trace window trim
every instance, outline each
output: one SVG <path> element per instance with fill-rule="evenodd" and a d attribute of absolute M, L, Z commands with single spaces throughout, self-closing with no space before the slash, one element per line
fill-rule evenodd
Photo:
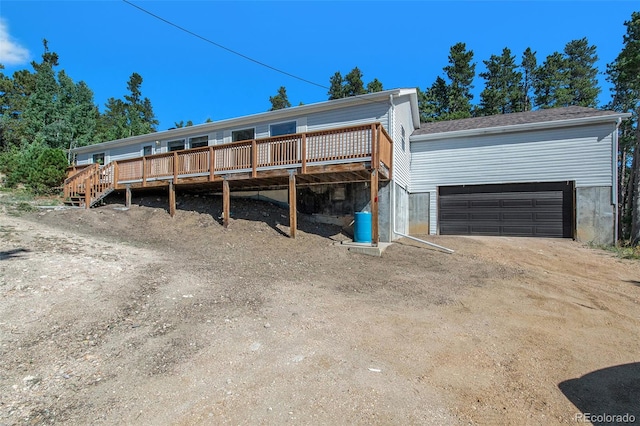
<path fill-rule="evenodd" d="M 197 136 L 193 136 L 188 138 L 188 145 L 189 149 L 193 149 L 194 148 L 192 145 L 192 140 L 198 138 L 206 138 L 206 144 L 195 147 L 197 148 L 204 147 L 209 145 L 209 135 L 199 135 Z M 200 141 L 203 142 L 205 141 Z"/>
<path fill-rule="evenodd" d="M 106 163 L 107 158 L 106 151 L 105 152 L 101 152 L 93 154 L 92 153 L 91 162 L 92 164 L 96 164 L 105 165 Z M 102 155 L 102 163 L 96 162 L 96 156 L 99 156 Z"/>
<path fill-rule="evenodd" d="M 298 121 L 299 120 L 295 119 L 294 120 L 290 120 L 275 122 L 269 124 L 269 136 L 271 137 L 284 136 L 288 135 L 297 134 L 298 132 Z M 274 136 L 272 132 L 272 126 L 284 124 L 288 124 L 286 123 L 294 123 L 295 125 L 295 131 L 292 133 L 286 133 Z"/>
<path fill-rule="evenodd" d="M 153 155 L 154 153 L 154 148 L 153 144 L 149 144 L 147 145 L 143 145 L 142 148 L 141 152 L 142 156 L 146 156 L 144 152 L 145 150 L 145 148 L 150 148 L 150 154 L 147 155 Z"/>
<path fill-rule="evenodd" d="M 182 138 L 184 139 L 179 139 L 171 140 L 167 141 L 166 145 L 167 147 L 167 152 L 171 152 L 178 151 L 186 149 L 186 139 Z M 182 148 L 180 149 L 172 149 L 171 144 L 177 142 L 182 142 Z"/>
<path fill-rule="evenodd" d="M 250 127 L 234 129 L 231 130 L 231 142 L 238 142 L 247 140 L 251 140 L 256 139 L 256 127 L 254 126 L 255 127 Z M 249 139 L 245 139 L 234 141 L 234 133 L 237 132 L 244 131 L 247 130 L 253 130 L 253 138 Z"/>

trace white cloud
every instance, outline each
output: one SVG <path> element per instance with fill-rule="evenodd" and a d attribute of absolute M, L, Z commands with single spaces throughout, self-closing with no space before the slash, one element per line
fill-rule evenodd
<path fill-rule="evenodd" d="M 0 19 L 0 63 L 7 65 L 19 65 L 28 62 L 30 54 L 28 50 L 10 38 L 8 26 L 4 20 Z"/>

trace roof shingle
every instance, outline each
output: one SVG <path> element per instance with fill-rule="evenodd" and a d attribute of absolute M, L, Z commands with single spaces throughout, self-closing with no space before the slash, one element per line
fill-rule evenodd
<path fill-rule="evenodd" d="M 446 121 L 422 123 L 420 129 L 414 131 L 412 135 L 421 135 L 443 133 L 457 131 L 499 127 L 544 122 L 548 122 L 571 119 L 590 117 L 596 117 L 609 115 L 616 116 L 621 114 L 614 111 L 607 111 L 590 108 L 575 106 L 568 107 L 544 109 L 533 111 L 497 115 L 462 119 Z"/>

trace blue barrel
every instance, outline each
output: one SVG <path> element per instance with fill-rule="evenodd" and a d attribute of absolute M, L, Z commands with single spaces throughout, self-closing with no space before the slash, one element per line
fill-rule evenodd
<path fill-rule="evenodd" d="M 354 242 L 361 243 L 372 243 L 371 224 L 372 224 L 371 213 L 367 212 L 355 212 L 354 229 Z"/>

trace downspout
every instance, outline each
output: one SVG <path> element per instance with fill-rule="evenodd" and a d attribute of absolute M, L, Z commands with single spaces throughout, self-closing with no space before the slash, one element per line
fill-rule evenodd
<path fill-rule="evenodd" d="M 392 189 L 390 200 L 391 206 L 390 205 L 391 217 L 391 230 L 390 241 L 394 241 L 395 225 L 396 210 L 395 185 L 395 177 L 397 173 L 393 172 L 391 181 Z M 395 138 L 393 131 L 393 118 L 395 110 L 395 105 L 393 101 L 393 94 L 390 94 L 389 97 L 390 107 L 390 111 L 388 117 L 388 127 L 391 137 Z M 392 144 L 393 149 L 392 156 L 396 157 L 395 156 L 395 148 L 396 144 Z M 397 164 L 396 159 L 394 158 L 392 162 L 394 165 Z"/>
<path fill-rule="evenodd" d="M 393 240 L 395 235 L 397 235 L 441 250 L 449 254 L 454 253 L 454 250 L 405 234 L 396 230 L 396 185 L 394 180 L 392 179 L 391 183 L 392 187 L 392 195 L 391 199 L 392 207 L 390 210 L 392 211 L 391 219 L 392 225 L 392 231 L 391 240 Z M 394 120 L 393 119 L 395 108 L 393 101 L 393 94 L 390 94 L 389 98 L 391 107 L 391 112 L 390 110 L 388 128 L 390 129 L 392 137 L 395 137 L 395 133 L 393 133 Z M 395 155 L 395 142 L 394 145 L 394 151 L 393 155 Z M 398 164 L 395 160 L 393 164 Z"/>
<path fill-rule="evenodd" d="M 614 247 L 618 242 L 619 215 L 618 198 L 618 193 L 619 187 L 618 178 L 619 180 L 618 171 L 618 149 L 619 142 L 618 137 L 619 127 L 622 121 L 620 116 L 616 121 L 615 132 L 614 130 L 612 149 L 612 167 L 613 173 L 612 196 L 612 202 L 614 209 Z"/>

